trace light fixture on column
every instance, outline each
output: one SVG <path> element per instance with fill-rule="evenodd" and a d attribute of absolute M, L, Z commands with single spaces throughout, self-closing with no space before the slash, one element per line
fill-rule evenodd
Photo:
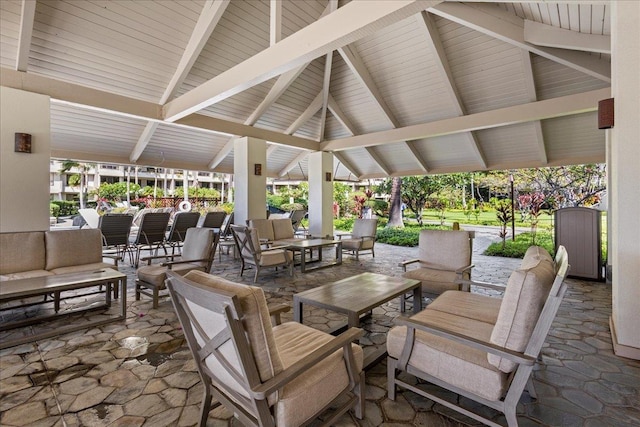
<path fill-rule="evenodd" d="M 15 133 L 15 144 L 14 151 L 22 153 L 31 153 L 32 145 L 32 138 L 31 134 L 25 133 Z"/>
<path fill-rule="evenodd" d="M 254 164 L 254 175 L 258 176 L 262 175 L 262 165 L 260 164 Z"/>

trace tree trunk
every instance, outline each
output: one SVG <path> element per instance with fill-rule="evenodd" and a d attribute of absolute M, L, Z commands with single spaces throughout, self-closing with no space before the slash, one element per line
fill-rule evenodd
<path fill-rule="evenodd" d="M 401 191 L 402 187 L 402 177 L 394 177 L 392 180 L 392 185 L 390 202 L 389 219 L 386 227 L 404 227 L 402 215 L 402 211 L 401 207 L 402 203 Z"/>

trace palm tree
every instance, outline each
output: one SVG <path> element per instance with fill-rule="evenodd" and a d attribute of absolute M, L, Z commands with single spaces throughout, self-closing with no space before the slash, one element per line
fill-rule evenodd
<path fill-rule="evenodd" d="M 392 182 L 390 202 L 389 220 L 386 227 L 404 227 L 402 215 L 402 196 L 401 198 L 402 190 L 402 177 L 393 177 Z"/>
<path fill-rule="evenodd" d="M 85 206 L 84 201 L 84 197 L 86 190 L 86 186 L 88 179 L 88 173 L 91 168 L 95 167 L 95 164 L 91 163 L 82 163 L 72 160 L 66 160 L 62 161 L 62 166 L 59 172 L 62 174 L 69 171 L 74 168 L 79 169 L 79 199 L 80 209 L 84 209 Z"/>

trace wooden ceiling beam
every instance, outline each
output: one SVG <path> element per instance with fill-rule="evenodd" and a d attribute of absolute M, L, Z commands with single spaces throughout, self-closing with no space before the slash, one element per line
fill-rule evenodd
<path fill-rule="evenodd" d="M 353 1 L 324 17 L 303 28 L 280 42 L 266 49 L 164 105 L 163 114 L 165 120 L 173 122 L 223 100 L 328 53 L 337 48 L 346 45 L 373 33 L 379 29 L 400 21 L 439 2 L 435 0 L 396 0 L 372 2 Z"/>
<path fill-rule="evenodd" d="M 492 128 L 589 112 L 597 110 L 599 101 L 611 96 L 611 87 L 597 90 L 497 109 L 483 112 L 389 130 L 322 142 L 319 148 L 324 151 L 335 151 L 361 147 L 368 147 L 396 142 L 406 141 Z"/>
<path fill-rule="evenodd" d="M 234 136 L 227 141 L 225 145 L 216 155 L 209 163 L 208 168 L 211 169 L 215 169 L 229 154 L 233 150 L 234 144 Z"/>
<path fill-rule="evenodd" d="M 525 82 L 527 93 L 529 97 L 529 101 L 533 102 L 537 101 L 537 94 L 536 92 L 532 66 L 530 52 L 523 50 L 521 52 L 525 77 Z M 537 120 L 532 122 L 535 129 L 536 136 L 536 140 L 538 147 L 539 157 L 542 164 L 547 165 L 548 161 L 547 151 L 545 145 L 541 121 Z"/>
<path fill-rule="evenodd" d="M 322 108 L 322 99 L 323 93 L 321 90 L 304 112 L 285 130 L 285 134 L 290 135 L 294 133 L 305 123 L 318 112 L 319 109 Z"/>
<path fill-rule="evenodd" d="M 529 43 L 540 46 L 599 53 L 611 54 L 611 37 L 607 35 L 590 34 L 577 32 L 525 19 L 524 24 L 524 40 Z"/>
<path fill-rule="evenodd" d="M 304 151 L 299 154 L 289 163 L 281 170 L 278 172 L 278 176 L 282 178 L 288 174 L 288 172 L 298 165 L 309 153 L 308 151 Z"/>
<path fill-rule="evenodd" d="M 36 0 L 22 0 L 20 23 L 15 69 L 19 71 L 27 71 L 32 38 L 36 6 Z"/>
<path fill-rule="evenodd" d="M 345 156 L 342 152 L 333 152 L 334 157 L 351 173 L 358 179 L 360 179 L 361 174 L 358 169 L 347 160 Z"/>
<path fill-rule="evenodd" d="M 609 83 L 611 82 L 611 68 L 610 63 L 588 53 L 555 48 L 539 47 L 524 40 L 524 19 L 492 5 L 475 3 L 471 4 L 445 2 L 429 9 L 430 12 L 444 18 L 498 39 L 541 56 Z"/>
<path fill-rule="evenodd" d="M 129 157 L 130 162 L 136 163 L 139 158 L 150 141 L 155 131 L 159 124 L 159 122 L 148 122 L 138 140 Z"/>

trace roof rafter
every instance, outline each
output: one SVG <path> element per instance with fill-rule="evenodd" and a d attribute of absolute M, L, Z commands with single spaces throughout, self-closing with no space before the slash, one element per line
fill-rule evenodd
<path fill-rule="evenodd" d="M 530 102 L 537 101 L 537 94 L 536 92 L 532 66 L 530 52 L 523 50 L 521 52 L 523 60 L 523 65 L 525 73 L 525 83 Z M 540 160 L 545 166 L 548 162 L 547 151 L 546 151 L 542 129 L 541 120 L 533 121 L 534 129 L 535 127 L 536 138 Z"/>
<path fill-rule="evenodd" d="M 438 69 L 445 84 L 445 88 L 449 94 L 458 115 L 462 116 L 466 114 L 463 102 L 454 80 L 444 48 L 441 41 L 440 35 L 430 15 L 425 10 L 416 16 L 418 23 L 425 31 L 427 36 L 426 39 L 437 59 L 434 63 Z M 487 168 L 487 163 L 486 158 L 476 137 L 473 133 L 469 132 L 466 136 L 475 155 L 482 168 Z"/>
<path fill-rule="evenodd" d="M 200 15 L 174 74 L 160 99 L 160 104 L 167 102 L 176 92 L 187 76 L 210 37 L 231 0 L 207 0 Z"/>
<path fill-rule="evenodd" d="M 136 163 L 139 158 L 148 144 L 152 137 L 160 122 L 149 121 L 151 122 L 148 122 L 138 140 L 129 157 L 129 159 L 132 163 Z"/>
<path fill-rule="evenodd" d="M 209 169 L 215 169 L 233 149 L 234 145 L 234 139 L 232 136 L 227 142 L 224 147 L 220 150 L 208 165 Z"/>
<path fill-rule="evenodd" d="M 289 171 L 298 165 L 298 163 L 302 161 L 309 153 L 308 151 L 304 151 L 299 154 L 289 163 L 281 170 L 277 173 L 279 177 L 283 177 L 287 175 Z"/>
<path fill-rule="evenodd" d="M 331 152 L 334 156 L 344 167 L 358 179 L 360 179 L 361 173 L 347 160 L 342 152 L 336 152 Z"/>
<path fill-rule="evenodd" d="M 597 110 L 599 100 L 610 97 L 611 87 L 597 90 L 508 107 L 421 124 L 334 140 L 326 141 L 320 144 L 320 149 L 324 151 L 334 151 L 360 147 L 366 147 L 405 141 L 491 128 L 583 113 Z"/>
<path fill-rule="evenodd" d="M 285 130 L 285 134 L 290 135 L 294 133 L 305 123 L 312 117 L 313 117 L 322 106 L 322 101 L 323 93 L 321 90 L 318 94 L 303 113 Z"/>
<path fill-rule="evenodd" d="M 611 37 L 607 35 L 589 34 L 573 31 L 525 19 L 524 24 L 524 40 L 529 43 L 536 45 L 557 48 L 611 54 Z"/>
<path fill-rule="evenodd" d="M 397 22 L 439 2 L 435 0 L 397 0 L 390 2 L 351 2 L 268 48 L 164 105 L 163 110 L 165 120 L 172 122 L 232 96 L 336 49 L 368 35 L 381 28 Z"/>
<path fill-rule="evenodd" d="M 524 19 L 499 8 L 477 3 L 469 4 L 445 2 L 431 8 L 429 12 L 503 41 L 541 56 L 609 83 L 611 82 L 611 72 L 609 63 L 585 52 L 573 51 L 561 49 L 541 47 L 526 42 L 524 38 Z"/>
<path fill-rule="evenodd" d="M 281 40 L 282 34 L 282 0 L 270 0 L 270 46 L 272 46 Z"/>
<path fill-rule="evenodd" d="M 21 10 L 19 34 L 15 69 L 19 71 L 27 71 L 29 55 L 31 46 L 36 6 L 36 0 L 23 0 Z"/>

